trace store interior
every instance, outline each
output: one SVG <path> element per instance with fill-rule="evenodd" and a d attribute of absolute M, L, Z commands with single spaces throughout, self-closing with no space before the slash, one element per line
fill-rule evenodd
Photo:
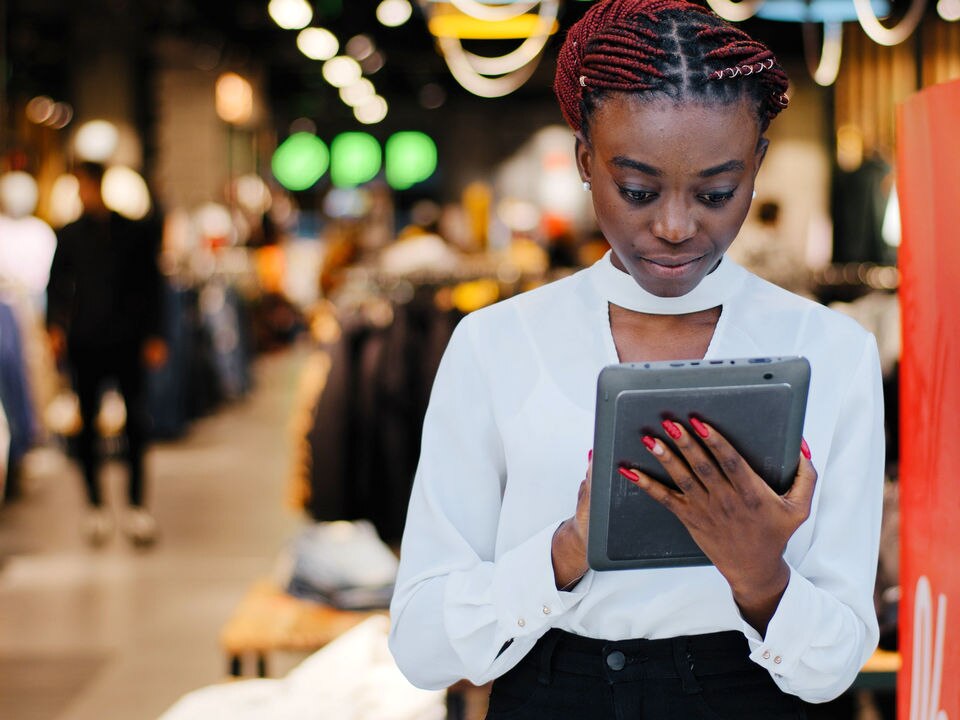
<path fill-rule="evenodd" d="M 555 56 L 566 29 L 587 11 L 591 0 L 381 0 L 81 0 L 0 0 L 0 448 L 0 717 L 15 720 L 246 718 L 483 718 L 486 689 L 462 685 L 445 692 L 419 691 L 405 682 L 386 651 L 386 614 L 427 401 L 440 357 L 458 321 L 472 311 L 576 272 L 608 250 L 574 164 L 574 139 L 552 96 Z M 876 595 L 882 650 L 897 651 L 898 549 L 898 375 L 901 341 L 897 259 L 901 235 L 896 191 L 897 105 L 924 88 L 960 78 L 960 0 L 712 0 L 712 6 L 770 45 L 790 75 L 790 108 L 772 124 L 751 212 L 729 254 L 758 275 L 855 318 L 878 337 L 886 403 L 887 458 L 884 521 Z M 149 371 L 144 392 L 151 440 L 145 458 L 146 506 L 157 527 L 144 543 L 126 531 L 126 407 L 116 387 L 107 384 L 96 420 L 105 506 L 116 527 L 93 540 L 77 447 L 82 425 L 69 367 L 51 349 L 46 327 L 51 266 L 60 232 L 82 215 L 76 170 L 81 162 L 102 163 L 105 205 L 126 219 L 157 226 L 165 361 Z M 809 709 L 809 718 L 894 718 L 896 667 L 887 664 L 833 703 Z"/>

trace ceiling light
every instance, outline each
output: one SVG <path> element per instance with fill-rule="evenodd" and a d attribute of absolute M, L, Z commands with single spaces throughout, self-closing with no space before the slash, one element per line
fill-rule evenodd
<path fill-rule="evenodd" d="M 339 49 L 339 43 L 336 37 L 327 29 L 316 27 L 309 27 L 300 31 L 297 38 L 297 45 L 300 51 L 308 58 L 321 61 L 327 60 L 335 56 Z"/>
<path fill-rule="evenodd" d="M 922 18 L 927 0 L 912 0 L 911 4 L 903 17 L 896 26 L 889 28 L 881 24 L 876 13 L 869 0 L 854 0 L 857 17 L 864 32 L 875 42 L 881 45 L 890 46 L 899 44 L 912 34 Z"/>
<path fill-rule="evenodd" d="M 352 107 L 356 107 L 377 94 L 372 83 L 367 78 L 362 78 L 350 85 L 340 88 L 339 94 L 342 101 Z"/>
<path fill-rule="evenodd" d="M 379 22 L 388 27 L 397 27 L 404 24 L 412 16 L 412 6 L 408 0 L 382 0 L 378 6 L 376 12 L 376 16 Z"/>
<path fill-rule="evenodd" d="M 297 30 L 304 28 L 310 23 L 313 17 L 313 10 L 309 3 L 304 0 L 270 0 L 268 7 L 268 12 L 270 16 L 278 26 L 284 29 Z"/>
<path fill-rule="evenodd" d="M 387 102 L 381 96 L 376 95 L 354 108 L 354 114 L 356 119 L 363 124 L 375 124 L 380 122 L 386 117 L 388 110 Z"/>
<path fill-rule="evenodd" d="M 362 71 L 360 65 L 352 58 L 348 56 L 337 56 L 326 61 L 322 68 L 323 77 L 332 85 L 338 88 L 347 86 L 354 83 L 360 79 L 362 75 Z"/>

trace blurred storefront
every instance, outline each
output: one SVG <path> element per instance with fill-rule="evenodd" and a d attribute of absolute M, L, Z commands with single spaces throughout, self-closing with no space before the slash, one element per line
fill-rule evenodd
<path fill-rule="evenodd" d="M 8 418 L 0 426 L 0 446 L 10 475 L 1 498 L 26 504 L 17 474 L 29 449 L 52 444 L 68 450 L 72 414 L 45 344 L 41 319 L 55 232 L 80 214 L 73 168 L 83 159 L 104 162 L 111 170 L 103 189 L 111 208 L 130 218 L 163 221 L 164 325 L 171 361 L 150 378 L 150 409 L 156 438 L 184 439 L 195 420 L 251 393 L 255 359 L 299 342 L 306 348 L 291 424 L 292 472 L 274 481 L 305 522 L 369 521 L 382 541 L 397 546 L 417 457 L 423 413 L 439 358 L 455 325 L 466 313 L 590 265 L 607 250 L 574 165 L 574 140 L 552 98 L 553 59 L 564 32 L 591 4 L 582 0 L 545 0 L 498 24 L 493 16 L 509 2 L 290 0 L 222 2 L 0 0 L 0 399 Z M 853 315 L 879 338 L 886 387 L 890 515 L 895 516 L 900 340 L 897 253 L 900 238 L 895 179 L 897 105 L 923 88 L 960 78 L 960 2 L 857 2 L 885 16 L 880 32 L 858 21 L 854 0 L 713 0 L 717 12 L 746 15 L 745 27 L 771 45 L 791 73 L 790 109 L 770 128 L 771 147 L 757 181 L 758 197 L 731 254 L 763 277 Z M 884 546 L 878 597 L 886 649 L 895 650 L 896 532 Z M 893 706 L 888 686 L 871 697 L 863 689 L 813 717 L 877 717 Z M 15 346 L 8 345 L 7 325 L 17 329 Z"/>

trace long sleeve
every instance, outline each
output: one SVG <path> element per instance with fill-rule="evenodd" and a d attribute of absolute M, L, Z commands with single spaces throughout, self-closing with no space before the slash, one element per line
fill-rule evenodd
<path fill-rule="evenodd" d="M 523 543 L 497 554 L 497 534 L 507 473 L 502 438 L 495 411 L 496 389 L 492 388 L 475 348 L 483 346 L 472 337 L 472 315 L 458 325 L 440 365 L 425 420 L 420 462 L 414 484 L 402 546 L 400 569 L 391 609 L 390 648 L 401 670 L 417 687 L 440 689 L 464 678 L 480 685 L 502 674 L 519 661 L 552 624 L 574 608 L 589 588 L 592 573 L 571 593 L 556 590 L 551 558 L 552 535 L 562 518 L 532 533 Z"/>
<path fill-rule="evenodd" d="M 833 433 L 819 449 L 828 453 L 821 459 L 816 445 L 811 444 L 812 459 L 819 473 L 812 544 L 801 562 L 792 567 L 789 583 L 764 638 L 744 622 L 744 630 L 751 648 L 751 658 L 769 671 L 779 687 L 812 703 L 832 700 L 848 688 L 876 646 L 879 635 L 872 593 L 877 563 L 884 470 L 884 440 L 882 393 L 878 353 L 873 336 L 868 335 L 860 358 L 846 388 Z"/>

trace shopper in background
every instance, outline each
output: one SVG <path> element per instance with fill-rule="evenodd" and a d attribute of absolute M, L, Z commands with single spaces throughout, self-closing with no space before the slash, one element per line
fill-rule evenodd
<path fill-rule="evenodd" d="M 101 396 L 107 383 L 115 383 L 126 404 L 126 452 L 129 469 L 129 509 L 122 515 L 123 529 L 133 544 L 149 545 L 156 539 L 156 522 L 145 509 L 144 454 L 148 432 L 145 403 L 145 368 L 158 368 L 166 362 L 167 348 L 161 337 L 160 303 L 162 283 L 157 263 L 161 236 L 159 223 L 153 217 L 135 222 L 107 209 L 101 193 L 104 167 L 90 162 L 79 164 L 75 171 L 84 212 L 80 219 L 60 230 L 49 281 L 47 325 L 54 356 L 69 365 L 80 406 L 83 426 L 77 441 L 91 510 L 85 522 L 85 533 L 91 544 L 100 545 L 112 534 L 113 520 L 104 503 L 97 476 L 101 462 L 96 422 Z"/>
<path fill-rule="evenodd" d="M 418 686 L 440 689 L 464 677 L 479 685 L 494 680 L 488 718 L 602 718 L 771 720 L 806 717 L 800 699 L 823 703 L 845 691 L 877 644 L 878 629 L 873 601 L 883 482 L 883 409 L 876 341 L 853 321 L 760 279 L 724 256 L 750 210 L 755 178 L 767 150 L 767 125 L 787 104 L 787 78 L 770 49 L 697 4 L 680 0 L 609 0 L 595 3 L 569 32 L 559 55 L 555 88 L 565 117 L 575 133 L 577 165 L 612 253 L 578 274 L 466 316 L 450 340 L 433 388 L 391 610 L 391 648 L 403 672 Z M 620 362 L 782 355 L 806 356 L 813 369 L 798 472 L 787 495 L 776 495 L 714 428 L 699 421 L 670 422 L 641 440 L 681 490 L 673 490 L 623 466 L 622 475 L 677 514 L 713 564 L 709 566 L 594 572 L 586 563 L 596 379 L 603 366 Z"/>

